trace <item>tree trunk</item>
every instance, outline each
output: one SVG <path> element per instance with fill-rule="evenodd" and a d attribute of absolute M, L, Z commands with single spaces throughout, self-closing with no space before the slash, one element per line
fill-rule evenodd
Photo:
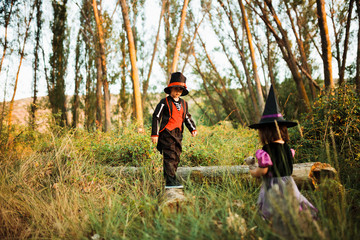
<path fill-rule="evenodd" d="M 102 91 L 101 93 L 103 83 L 102 80 L 102 75 L 101 58 L 98 56 L 97 55 L 95 62 L 96 61 L 97 74 L 96 91 L 96 127 L 98 130 L 102 130 L 103 124 L 102 120 L 103 110 L 103 106 L 102 102 L 103 100 L 102 95 Z"/>
<path fill-rule="evenodd" d="M 179 28 L 177 36 L 176 43 L 174 51 L 173 59 L 171 69 L 171 73 L 176 72 L 177 70 L 177 64 L 180 52 L 182 40 L 182 36 L 186 18 L 186 11 L 189 0 L 184 0 L 184 2 L 181 14 L 181 19 Z"/>
<path fill-rule="evenodd" d="M 68 56 L 70 49 L 66 46 L 68 38 L 66 30 L 67 8 L 66 9 L 67 0 L 63 0 L 61 3 L 57 1 L 52 1 L 54 20 L 51 25 L 51 29 L 53 34 L 52 41 L 52 53 L 50 57 L 50 64 L 51 68 L 50 77 L 48 83 L 48 92 L 49 100 L 52 111 L 53 116 L 57 124 L 62 127 L 68 126 L 67 111 L 66 102 L 65 87 L 66 89 L 65 81 L 66 69 L 67 71 Z"/>
<path fill-rule="evenodd" d="M 287 36 L 287 31 L 283 28 L 281 23 L 274 9 L 270 0 L 265 0 L 266 5 L 269 9 L 281 35 L 280 36 L 272 25 L 270 20 L 268 19 L 267 12 L 264 7 L 262 7 L 260 1 L 256 0 L 256 4 L 261 10 L 263 14 L 258 13 L 252 6 L 251 8 L 263 21 L 267 27 L 274 37 L 282 53 L 283 57 L 287 64 L 291 72 L 296 85 L 299 97 L 304 105 L 305 112 L 311 111 L 310 103 L 302 79 L 297 65 L 297 61 L 291 49 L 291 44 Z"/>
<path fill-rule="evenodd" d="M 211 95 L 207 87 L 206 79 L 199 66 L 198 61 L 194 53 L 193 57 L 194 56 L 196 66 L 196 70 L 200 75 L 203 81 L 203 84 L 205 91 L 206 94 L 214 111 L 216 119 L 216 123 L 217 122 L 221 121 L 221 116 L 217 107 L 218 105 L 214 99 Z"/>
<path fill-rule="evenodd" d="M 168 1 L 166 1 L 165 8 L 164 20 L 165 36 L 166 57 L 164 65 L 165 65 L 164 68 L 166 71 L 166 77 L 169 78 L 170 78 L 171 74 L 171 64 L 172 66 L 171 59 L 171 42 L 173 35 L 172 37 L 170 26 L 170 2 Z"/>
<path fill-rule="evenodd" d="M 102 24 L 103 24 L 102 20 L 102 16 L 100 12 L 98 10 L 97 0 L 93 0 L 93 7 L 97 30 L 99 43 L 99 51 L 101 59 L 102 77 L 104 95 L 105 113 L 105 122 L 104 131 L 107 132 L 111 129 L 110 102 L 110 95 L 108 86 L 107 75 L 107 66 L 106 61 L 105 44 L 104 33 Z"/>
<path fill-rule="evenodd" d="M 12 122 L 12 114 L 14 102 L 15 97 L 17 89 L 19 75 L 22 64 L 23 58 L 24 58 L 26 42 L 29 34 L 30 23 L 31 23 L 33 16 L 34 8 L 35 10 L 36 1 L 35 1 L 30 12 L 29 19 L 29 20 L 26 24 L 26 29 L 24 38 L 21 51 L 20 52 L 20 60 L 18 68 L 14 85 L 14 89 L 11 101 L 10 102 L 8 116 L 8 129 L 10 133 Z"/>
<path fill-rule="evenodd" d="M 200 26 L 206 15 L 207 14 L 204 14 L 201 20 L 198 24 L 195 24 L 195 29 L 191 43 L 189 44 L 188 51 L 186 55 L 186 56 L 182 70 L 183 73 L 185 70 L 186 64 L 187 66 L 189 56 L 193 53 L 193 45 L 197 35 L 198 30 Z"/>
<path fill-rule="evenodd" d="M 162 0 L 162 6 L 159 20 L 158 25 L 157 33 L 152 56 L 150 64 L 149 69 L 148 75 L 146 80 L 143 84 L 142 105 L 143 104 L 146 102 L 148 86 L 149 86 L 149 82 L 152 71 L 152 69 L 155 57 L 157 50 L 157 46 L 159 39 L 160 33 L 161 21 L 163 17 L 165 10 L 165 5 L 167 1 L 168 0 Z"/>
<path fill-rule="evenodd" d="M 124 123 L 126 119 L 126 105 L 127 101 L 126 94 L 126 43 L 125 34 L 122 33 L 120 36 L 121 40 L 121 49 L 122 55 L 121 74 L 121 81 L 120 98 L 121 118 L 122 123 Z"/>
<path fill-rule="evenodd" d="M 254 180 L 249 173 L 249 166 L 245 165 L 238 165 L 234 166 L 209 166 L 187 167 L 179 167 L 177 170 L 177 176 L 184 181 L 188 181 L 188 180 L 200 183 L 204 182 L 211 183 L 216 183 L 227 177 L 236 177 L 236 179 L 240 179 L 245 182 Z M 332 166 L 325 164 L 310 162 L 306 163 L 293 164 L 293 172 L 292 176 L 299 189 L 305 189 L 314 188 L 316 184 L 320 184 L 325 178 L 336 179 L 337 171 Z M 120 177 L 133 176 L 140 176 L 145 169 L 140 167 L 107 167 L 106 172 L 112 176 Z M 261 181 L 257 181 L 258 185 Z"/>
<path fill-rule="evenodd" d="M 6 18 L 4 26 L 5 32 L 4 40 L 3 45 L 3 52 L 0 64 L 0 73 L 1 73 L 3 62 L 6 54 L 7 46 L 7 33 L 8 27 L 12 12 L 13 5 L 15 1 L 16 0 L 13 0 L 11 1 L 10 10 L 7 17 L 4 18 Z M 3 10 L 6 12 L 6 9 Z M 6 17 L 6 13 L 4 13 L 5 15 Z"/>
<path fill-rule="evenodd" d="M 316 97 L 315 86 L 314 86 L 312 78 L 310 74 L 311 74 L 310 68 L 307 62 L 307 58 L 304 47 L 304 44 L 302 40 L 296 30 L 294 22 L 291 15 L 290 9 L 287 2 L 286 1 L 284 2 L 287 10 L 287 14 L 291 23 L 292 28 L 294 35 L 296 39 L 297 45 L 299 50 L 301 62 L 302 66 L 307 73 L 310 77 L 310 80 L 308 77 L 309 86 L 311 94 L 312 99 L 313 101 Z M 297 10 L 298 9 L 294 8 L 296 15 L 297 17 Z M 297 18 L 297 22 L 299 21 Z M 299 28 L 301 27 L 300 25 Z"/>
<path fill-rule="evenodd" d="M 345 36 L 343 53 L 342 58 L 342 63 L 340 68 L 339 77 L 339 85 L 342 85 L 344 82 L 345 69 L 346 65 L 347 54 L 349 43 L 350 28 L 351 22 L 351 18 L 354 2 L 354 0 L 350 0 L 349 4 L 348 15 L 347 19 Z"/>
<path fill-rule="evenodd" d="M 252 101 L 254 111 L 257 119 L 261 118 L 260 117 L 260 110 L 258 106 L 251 81 L 250 73 L 248 69 L 245 55 L 242 48 L 241 48 L 239 44 L 239 40 L 238 31 L 234 24 L 233 19 L 231 13 L 227 10 L 225 6 L 221 0 L 218 0 L 219 4 L 221 5 L 225 12 L 227 16 L 229 21 L 235 37 L 234 42 L 236 49 L 237 49 L 240 56 L 243 67 L 245 72 L 247 84 L 249 89 L 250 96 Z"/>
<path fill-rule="evenodd" d="M 136 53 L 134 41 L 130 22 L 129 20 L 128 9 L 126 2 L 126 0 L 120 0 L 121 7 L 122 9 L 122 13 L 128 41 L 129 45 L 129 51 L 131 64 L 132 68 L 131 75 L 133 83 L 134 98 L 135 102 L 135 107 L 137 123 L 139 128 L 139 132 L 143 132 L 143 116 L 141 99 L 140 88 L 138 70 L 137 66 Z"/>
<path fill-rule="evenodd" d="M 230 55 L 227 51 L 226 47 L 223 41 L 221 40 L 220 39 L 221 46 L 222 44 L 223 51 L 225 54 L 228 60 L 232 66 L 235 72 L 236 77 L 237 77 L 239 82 L 241 86 L 241 91 L 244 96 L 244 100 L 246 104 L 247 109 L 253 122 L 255 122 L 258 120 L 256 114 L 254 114 L 253 109 L 255 108 L 251 108 L 250 104 L 251 100 L 248 96 L 247 91 L 246 85 L 243 82 L 241 78 L 241 75 L 238 67 L 234 60 L 230 57 Z M 252 100 L 256 101 L 254 93 L 253 95 L 254 99 Z M 256 103 L 255 106 L 257 107 Z M 247 116 L 246 119 L 247 121 Z"/>
<path fill-rule="evenodd" d="M 258 74 L 256 61 L 255 58 L 255 52 L 252 41 L 252 36 L 250 30 L 246 13 L 245 8 L 242 2 L 242 0 L 238 0 L 238 2 L 240 6 L 243 18 L 243 22 L 246 32 L 250 53 L 253 69 L 253 74 L 256 87 L 257 101 L 259 106 L 260 112 L 262 112 L 264 108 L 264 100 L 262 92 L 262 89 L 260 81 Z"/>
<path fill-rule="evenodd" d="M 209 62 L 212 68 L 215 72 L 217 77 L 217 79 L 220 83 L 222 87 L 222 89 L 225 93 L 226 94 L 226 98 L 223 98 L 224 102 L 231 110 L 229 114 L 229 115 L 233 113 L 231 112 L 234 112 L 237 120 L 242 124 L 244 123 L 244 122 L 240 114 L 239 108 L 238 107 L 233 97 L 227 89 L 222 77 L 221 76 L 216 67 L 212 61 L 209 54 L 207 52 L 205 44 L 201 39 L 199 35 L 199 38 L 203 47 L 204 51 Z M 218 95 L 224 97 L 222 96 L 224 95 L 220 94 Z"/>
<path fill-rule="evenodd" d="M 324 67 L 325 89 L 330 90 L 334 88 L 333 78 L 332 73 L 332 58 L 331 45 L 329 37 L 328 28 L 326 17 L 325 4 L 325 0 L 316 0 L 317 6 L 318 19 L 320 31 L 321 40 L 322 44 L 322 55 Z"/>
<path fill-rule="evenodd" d="M 80 30 L 78 33 L 76 48 L 75 51 L 75 87 L 72 112 L 72 116 L 73 120 L 72 123 L 73 128 L 77 128 L 79 119 L 79 113 L 78 111 L 80 99 L 79 98 L 79 89 L 81 80 L 80 71 L 80 47 L 81 43 L 80 38 Z"/>
<path fill-rule="evenodd" d="M 36 12 L 37 10 L 36 19 L 36 29 L 35 38 L 34 59 L 33 66 L 34 72 L 33 93 L 33 101 L 31 105 L 31 111 L 30 124 L 32 129 L 35 130 L 36 126 L 36 121 L 37 101 L 37 91 L 38 93 L 37 87 L 38 79 L 39 61 L 39 57 L 40 41 L 42 26 L 42 9 L 41 11 L 42 2 L 43 1 L 39 0 L 36 3 Z"/>
<path fill-rule="evenodd" d="M 358 29 L 358 37 L 357 50 L 356 67 L 356 74 L 355 78 L 356 90 L 359 97 L 360 95 L 360 29 Z M 360 26 L 360 0 L 356 0 L 357 12 L 358 26 Z"/>

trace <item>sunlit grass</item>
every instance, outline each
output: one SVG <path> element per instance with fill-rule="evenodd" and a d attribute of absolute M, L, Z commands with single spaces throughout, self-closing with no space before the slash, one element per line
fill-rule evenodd
<path fill-rule="evenodd" d="M 2 153 L 0 164 L 0 239 L 7 239 L 164 239 L 277 239 L 281 237 L 274 230 L 272 224 L 262 219 L 257 211 L 258 184 L 253 181 L 243 181 L 237 178 L 226 176 L 218 183 L 198 183 L 190 181 L 185 183 L 185 195 L 188 201 L 182 204 L 178 210 L 172 210 L 162 205 L 163 184 L 161 156 L 155 152 L 152 145 L 145 145 L 148 149 L 148 158 L 142 162 L 143 169 L 139 177 L 127 177 L 107 174 L 107 165 L 97 159 L 97 155 L 91 151 L 91 144 L 100 141 L 102 145 L 109 141 L 106 147 L 111 148 L 119 143 L 116 139 L 132 138 L 134 132 L 91 135 L 80 131 L 65 133 L 61 135 L 50 133 L 43 139 L 39 138 L 34 145 L 32 151 L 26 147 L 26 154 Z M 355 190 L 347 190 L 336 182 L 322 184 L 318 190 L 302 192 L 319 210 L 319 219 L 304 226 L 299 223 L 287 222 L 291 229 L 292 239 L 355 239 L 359 234 L 359 218 L 352 213 L 356 195 Z M 185 147 L 183 160 L 185 165 L 196 152 L 204 151 L 204 155 L 219 159 L 218 164 L 239 164 L 244 156 L 252 154 L 257 147 L 256 132 L 243 129 L 235 129 L 221 125 L 213 127 L 199 127 L 199 135 L 196 139 L 186 135 L 184 141 Z M 137 142 L 131 139 L 127 142 Z M 97 145 L 94 151 L 100 149 Z"/>

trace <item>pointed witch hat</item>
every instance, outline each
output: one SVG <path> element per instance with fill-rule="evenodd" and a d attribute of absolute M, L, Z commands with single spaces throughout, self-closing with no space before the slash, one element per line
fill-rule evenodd
<path fill-rule="evenodd" d="M 297 122 L 288 121 L 284 119 L 281 113 L 274 93 L 273 86 L 271 85 L 267 100 L 266 101 L 265 108 L 263 114 L 259 123 L 253 124 L 249 126 L 250 128 L 255 129 L 259 129 L 263 127 L 268 126 L 275 125 L 275 121 L 280 125 L 288 127 L 293 127 L 297 125 Z"/>
<path fill-rule="evenodd" d="M 170 82 L 166 88 L 164 90 L 165 93 L 170 94 L 171 92 L 170 88 L 175 87 L 179 87 L 183 89 L 182 95 L 180 96 L 184 96 L 188 94 L 190 92 L 187 90 L 186 81 L 186 77 L 180 72 L 174 72 L 176 73 L 172 73 L 171 76 Z"/>

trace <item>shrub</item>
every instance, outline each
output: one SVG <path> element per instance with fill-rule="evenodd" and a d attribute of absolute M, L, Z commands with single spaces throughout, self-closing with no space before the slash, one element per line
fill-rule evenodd
<path fill-rule="evenodd" d="M 341 181 L 353 187 L 360 184 L 354 179 L 359 179 L 360 175 L 360 103 L 359 98 L 351 87 L 346 86 L 336 89 L 334 94 L 327 94 L 321 95 L 317 101 L 313 104 L 312 112 L 304 116 L 301 126 L 303 138 L 296 129 L 292 130 L 295 137 L 293 138 L 298 150 L 297 158 L 300 162 L 309 161 L 318 161 L 332 163 L 340 173 Z"/>

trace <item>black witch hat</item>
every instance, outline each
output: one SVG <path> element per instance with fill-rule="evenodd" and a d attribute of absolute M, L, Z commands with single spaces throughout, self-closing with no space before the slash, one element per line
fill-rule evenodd
<path fill-rule="evenodd" d="M 266 101 L 265 108 L 263 114 L 259 123 L 253 124 L 249 126 L 250 128 L 255 129 L 259 129 L 265 126 L 268 126 L 275 125 L 275 121 L 280 125 L 288 127 L 293 127 L 297 125 L 297 122 L 288 121 L 284 119 L 281 113 L 274 93 L 273 87 L 272 84 Z"/>
<path fill-rule="evenodd" d="M 180 87 L 184 90 L 183 91 L 181 95 L 182 96 L 184 96 L 188 94 L 190 92 L 187 90 L 186 83 L 186 77 L 180 72 L 174 72 L 176 73 L 172 73 L 171 76 L 170 82 L 166 88 L 164 90 L 165 93 L 170 94 L 171 92 L 170 88 L 173 87 Z"/>

